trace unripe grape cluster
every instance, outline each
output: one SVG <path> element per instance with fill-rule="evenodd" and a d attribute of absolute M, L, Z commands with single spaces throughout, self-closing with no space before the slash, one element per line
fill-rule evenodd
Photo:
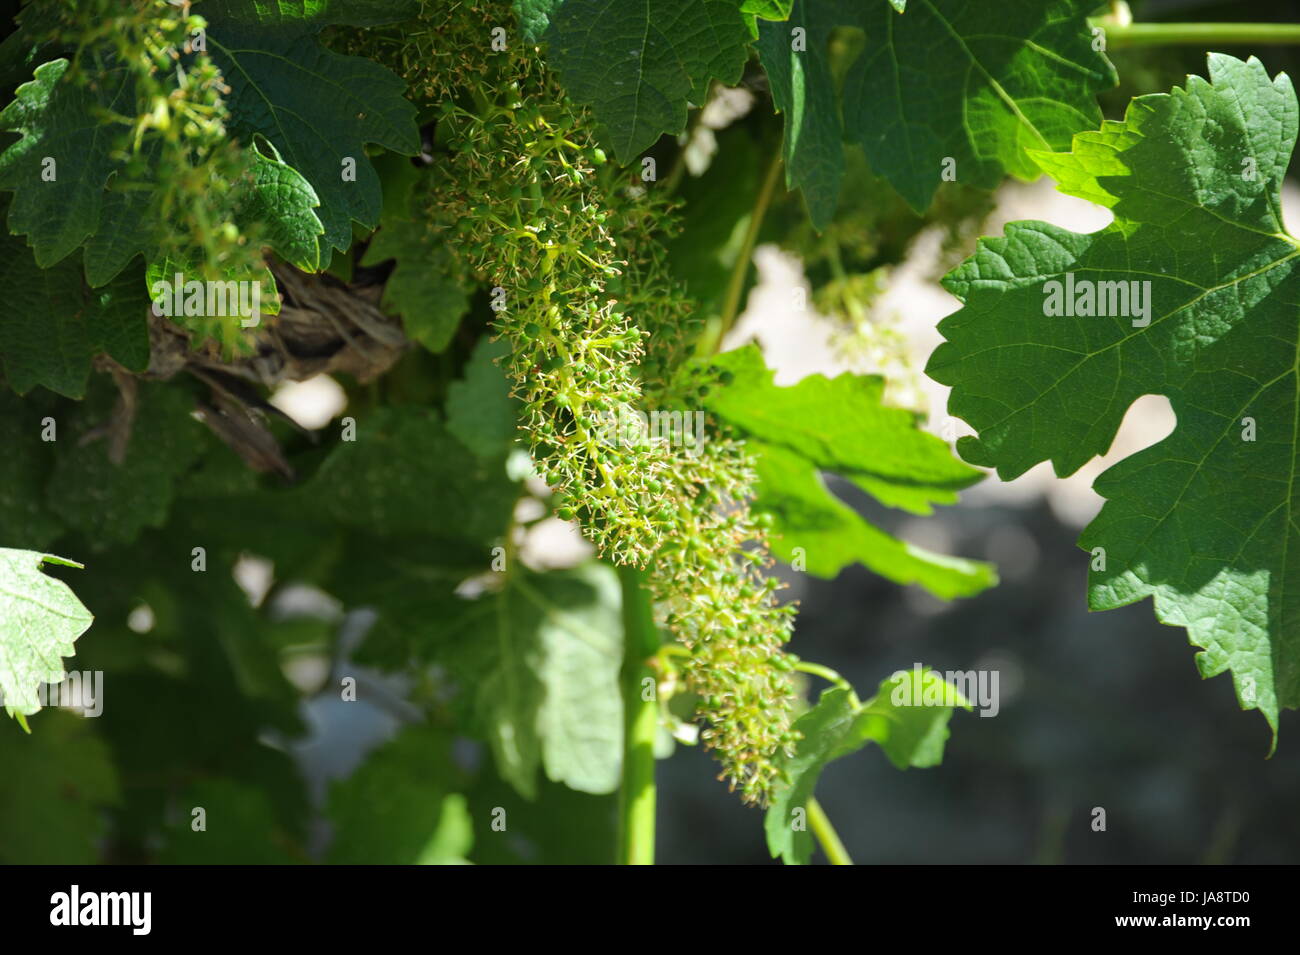
<path fill-rule="evenodd" d="M 717 753 L 725 776 L 747 802 L 763 803 L 776 779 L 775 754 L 793 745 L 791 658 L 782 649 L 790 634 L 792 609 L 776 603 L 763 532 L 747 509 L 753 475 L 743 444 L 714 423 L 700 444 L 650 432 L 630 441 L 608 422 L 630 421 L 657 406 L 692 414 L 714 382 L 707 371 L 687 372 L 692 324 L 689 299 L 671 277 L 660 238 L 672 225 L 669 204 L 626 179 L 596 144 L 590 115 L 570 103 L 536 51 L 514 36 L 505 50 L 493 50 L 491 29 L 514 21 L 504 1 L 427 5 L 420 27 L 357 33 L 347 47 L 407 72 L 413 93 L 437 105 L 433 169 L 424 214 L 430 227 L 456 252 L 465 271 L 493 290 L 494 330 L 511 343 L 505 366 L 524 405 L 521 420 L 538 470 L 554 492 L 558 516 L 576 521 L 604 558 L 644 569 L 660 620 L 690 652 L 681 668 L 708 724 L 701 737 Z M 437 47 L 422 53 L 401 37 L 428 37 Z"/>

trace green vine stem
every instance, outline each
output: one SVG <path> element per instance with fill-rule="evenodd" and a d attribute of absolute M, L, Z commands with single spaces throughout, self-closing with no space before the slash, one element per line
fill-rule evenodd
<path fill-rule="evenodd" d="M 742 245 L 738 252 L 729 280 L 720 318 L 710 322 L 702 336 L 702 346 L 699 350 L 699 354 L 714 354 L 739 315 L 742 295 L 757 240 L 763 221 L 776 189 L 783 164 L 779 148 L 768 165 L 762 185 L 756 197 Z"/>
<path fill-rule="evenodd" d="M 853 865 L 852 860 L 821 805 L 815 798 L 810 796 L 807 803 L 808 817 L 814 835 L 832 865 Z"/>
<path fill-rule="evenodd" d="M 837 672 L 826 666 L 808 661 L 798 660 L 795 664 L 795 670 L 817 676 L 841 688 L 852 690 L 851 684 Z"/>
<path fill-rule="evenodd" d="M 649 865 L 654 863 L 656 798 L 654 749 L 658 723 L 658 706 L 655 693 L 644 693 L 646 679 L 657 682 L 652 662 L 661 648 L 649 595 L 643 586 L 644 573 L 624 564 L 619 570 L 622 589 L 625 648 L 622 681 L 625 716 L 622 787 L 620 793 L 620 813 L 618 863 L 630 865 Z"/>
<path fill-rule="evenodd" d="M 1212 49 L 1235 45 L 1279 45 L 1300 44 L 1300 24 L 1278 23 L 1138 23 L 1122 24 L 1111 22 L 1104 17 L 1088 21 L 1093 25 L 1104 29 L 1108 47 L 1118 49 L 1144 46 L 1191 45 Z"/>

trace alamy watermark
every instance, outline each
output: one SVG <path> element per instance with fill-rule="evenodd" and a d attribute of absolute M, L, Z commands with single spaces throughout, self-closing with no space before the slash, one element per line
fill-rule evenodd
<path fill-rule="evenodd" d="M 598 439 L 607 446 L 625 448 L 643 448 L 655 443 L 664 443 L 693 452 L 701 449 L 706 439 L 705 413 L 701 411 L 677 411 L 655 410 L 650 412 L 636 411 L 624 407 L 598 414 L 596 429 Z"/>
<path fill-rule="evenodd" d="M 1045 283 L 1042 290 L 1046 296 L 1043 306 L 1043 314 L 1052 317 L 1131 317 L 1133 327 L 1147 327 L 1151 320 L 1151 280 L 1110 281 L 1076 280 L 1074 272 L 1066 272 L 1064 281 L 1050 280 Z"/>
<path fill-rule="evenodd" d="M 75 671 L 66 673 L 63 680 L 58 683 L 41 683 L 34 691 L 22 698 L 5 700 L 4 692 L 0 690 L 0 707 L 7 702 L 11 705 L 27 708 L 34 704 L 44 707 L 57 707 L 76 711 L 87 717 L 99 717 L 103 711 L 103 671 Z"/>
<path fill-rule="evenodd" d="M 135 936 L 149 935 L 151 930 L 152 893 L 148 891 L 95 892 L 82 890 L 78 884 L 72 884 L 67 892 L 56 892 L 50 896 L 51 909 L 49 920 L 52 926 L 63 927 L 89 926 L 93 927 L 112 926 L 129 927 Z"/>
<path fill-rule="evenodd" d="M 894 672 L 892 679 L 898 681 L 891 694 L 891 702 L 896 706 L 939 706 L 952 705 L 952 690 L 960 693 L 962 697 L 978 709 L 980 717 L 995 717 L 1000 709 L 999 682 L 999 670 L 931 671 L 933 679 L 925 680 L 927 669 L 920 663 L 915 663 L 911 671 L 902 670 Z"/>
<path fill-rule="evenodd" d="M 154 282 L 151 287 L 154 314 L 161 317 L 239 317 L 241 327 L 253 327 L 260 323 L 261 281 L 202 281 L 195 279 L 186 280 L 183 273 L 177 272 L 171 280 L 161 279 Z"/>

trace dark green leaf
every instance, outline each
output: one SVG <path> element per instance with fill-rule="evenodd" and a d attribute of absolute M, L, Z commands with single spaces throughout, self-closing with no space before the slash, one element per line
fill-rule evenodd
<path fill-rule="evenodd" d="M 165 524 L 175 492 L 175 483 L 197 457 L 203 443 L 203 426 L 192 418 L 193 402 L 182 389 L 162 384 L 141 384 L 125 456 L 120 466 L 109 459 L 108 413 L 112 383 L 105 376 L 96 376 L 90 401 L 73 412 L 69 420 L 59 422 L 59 453 L 47 490 L 47 506 L 71 527 L 77 529 L 97 547 L 134 540 L 144 527 L 160 527 Z"/>
<path fill-rule="evenodd" d="M 569 0 L 552 12 L 547 32 L 548 58 L 559 74 L 570 97 L 580 104 L 591 105 L 602 130 L 602 138 L 621 162 L 629 162 L 664 133 L 680 133 L 685 126 L 688 103 L 703 105 L 711 77 L 728 84 L 739 80 L 747 55 L 748 32 L 735 0 L 662 0 L 652 6 L 640 0 Z"/>
<path fill-rule="evenodd" d="M 104 287 L 92 289 L 83 282 L 80 268 L 68 259 L 48 268 L 39 268 L 19 238 L 0 235 L 0 287 L 5 288 L 10 315 L 0 325 L 0 351 L 8 384 L 21 395 L 40 385 L 67 397 L 83 398 L 93 357 L 103 351 L 132 371 L 142 371 L 150 361 L 147 318 L 150 305 L 139 269 L 128 270 Z"/>
<path fill-rule="evenodd" d="M 1115 73 L 1103 54 L 1095 50 L 1086 18 L 1095 5 L 1087 0 L 1014 0 L 1001 6 L 993 23 L 984 7 L 961 0 L 921 0 L 900 16 L 884 3 L 835 0 L 813 4 L 797 0 L 787 23 L 761 23 L 758 45 L 778 109 L 786 115 L 787 183 L 803 188 L 813 222 L 821 229 L 833 214 L 843 168 L 838 146 L 842 138 L 862 145 L 874 171 L 884 176 L 917 211 L 927 208 L 950 159 L 955 181 L 992 189 L 1006 173 L 1030 180 L 1040 173 L 1028 150 L 1066 148 L 1072 133 L 1096 124 L 1100 117 L 1094 94 L 1115 84 Z M 847 69 L 839 104 L 830 47 L 836 27 L 854 27 L 865 32 L 866 48 Z M 795 49 L 791 30 L 805 29 L 806 50 Z"/>
<path fill-rule="evenodd" d="M 502 338 L 494 342 L 485 337 L 478 342 L 465 371 L 465 378 L 452 383 L 448 391 L 446 406 L 448 431 L 479 456 L 486 459 L 501 458 L 514 443 L 517 436 L 517 417 L 522 403 L 510 395 L 510 384 L 498 361 L 509 353 L 509 342 Z"/>
<path fill-rule="evenodd" d="M 408 156 L 420 150 L 414 105 L 404 99 L 405 82 L 385 68 L 364 58 L 340 55 L 323 47 L 314 34 L 214 23 L 208 35 L 209 52 L 232 89 L 228 98 L 234 132 L 247 142 L 259 134 L 273 144 L 287 163 L 306 178 L 320 200 L 319 214 L 328 248 L 347 249 L 352 241 L 352 220 L 372 229 L 377 224 L 383 202 L 378 175 L 366 155 L 365 144 L 374 143 Z M 355 163 L 355 182 L 344 177 L 350 163 Z"/>

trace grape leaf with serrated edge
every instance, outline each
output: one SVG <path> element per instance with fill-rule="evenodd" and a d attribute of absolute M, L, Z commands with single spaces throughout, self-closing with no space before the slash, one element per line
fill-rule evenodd
<path fill-rule="evenodd" d="M 69 62 L 60 58 L 37 67 L 34 80 L 20 87 L 13 102 L 0 113 L 0 127 L 21 133 L 23 137 L 0 153 L 0 188 L 14 191 L 8 218 L 9 232 L 27 235 L 39 266 L 50 269 L 84 244 L 84 264 L 87 281 L 98 288 L 114 279 L 137 253 L 150 256 L 157 244 L 148 219 L 152 194 L 147 190 L 119 188 L 120 165 L 111 155 L 114 127 L 97 114 L 105 108 L 120 112 L 134 97 L 129 71 L 118 69 L 99 74 L 94 93 L 64 78 Z M 316 196 L 307 180 L 272 151 L 268 156 L 254 145 L 252 163 L 253 187 L 240 217 L 257 219 L 268 226 L 263 240 L 285 259 L 307 269 L 315 269 L 321 260 L 316 238 L 323 230 L 315 212 Z M 55 178 L 44 182 L 45 159 L 54 159 Z"/>
<path fill-rule="evenodd" d="M 71 398 L 84 397 L 93 357 L 104 351 L 130 371 L 142 372 L 150 361 L 147 322 L 149 303 L 138 269 L 125 272 L 103 287 L 92 289 L 84 284 L 80 267 L 67 260 L 45 269 L 39 268 L 20 238 L 0 234 L 0 287 L 5 289 L 10 314 L 0 325 L 0 352 L 8 385 L 21 395 L 39 385 Z"/>
<path fill-rule="evenodd" d="M 945 278 L 945 285 L 965 306 L 938 326 L 948 341 L 933 353 L 927 371 L 953 388 L 948 409 L 979 432 L 958 442 L 963 457 L 1011 479 L 1047 459 L 1063 477 L 1107 450 L 1130 404 L 1145 393 L 1167 396 L 1178 420 L 1171 436 L 1109 468 L 1093 485 L 1106 502 L 1079 540 L 1093 555 L 1089 584 L 1090 609 L 1111 609 L 1151 596 L 1160 622 L 1186 627 L 1204 678 L 1231 668 L 1240 705 L 1261 710 L 1276 737 L 1279 708 L 1300 705 L 1300 539 L 1295 522 L 1298 391 L 1297 310 L 1300 245 L 1283 229 L 1279 190 L 1297 135 L 1297 104 L 1291 82 L 1283 73 L 1271 82 L 1261 62 L 1211 54 L 1208 81 L 1191 75 L 1185 88 L 1132 100 L 1123 120 L 1074 137 L 1073 152 L 1036 157 L 1066 192 L 1112 208 L 1114 223 L 1097 233 L 1078 234 L 1040 222 L 1011 223 L 1003 238 L 982 239 L 977 253 Z M 1094 283 L 1099 296 L 1078 288 L 1079 314 L 1104 304 L 1103 314 L 1049 315 L 1053 281 Z"/>
<path fill-rule="evenodd" d="M 924 211 L 941 182 L 945 159 L 955 160 L 955 180 L 984 188 L 995 187 L 1006 172 L 1027 180 L 1039 175 L 1029 148 L 1065 148 L 1071 134 L 1100 120 L 1094 93 L 1115 84 L 1115 73 L 1103 54 L 1095 49 L 1086 18 L 1093 5 L 1085 0 L 1015 0 L 1001 6 L 994 26 L 984 8 L 967 0 L 918 0 L 901 14 L 881 2 L 797 0 L 787 22 L 761 24 L 757 44 L 777 109 L 786 114 L 785 152 L 787 185 L 802 187 L 813 224 L 823 229 L 835 211 L 843 169 L 840 140 L 860 143 L 876 173 L 885 177 L 916 211 Z M 829 55 L 829 38 L 836 27 L 858 27 L 866 33 L 866 48 L 848 68 L 838 97 Z M 792 29 L 804 28 L 806 49 L 793 50 Z"/>
<path fill-rule="evenodd" d="M 419 135 L 415 123 L 416 107 L 404 97 L 405 82 L 383 66 L 363 58 L 336 53 L 321 45 L 315 33 L 213 22 L 208 33 L 209 52 L 232 90 L 227 98 L 234 134 L 248 138 L 257 133 L 270 141 L 289 164 L 309 181 L 322 203 L 318 211 L 328 248 L 346 250 L 352 242 L 352 220 L 373 229 L 382 210 L 382 194 L 378 175 L 366 155 L 365 143 L 374 143 L 407 156 L 419 152 Z M 355 162 L 355 180 L 344 178 L 345 161 Z M 326 249 L 321 262 L 330 258 Z"/>
<path fill-rule="evenodd" d="M 652 7 L 641 0 L 568 0 L 549 13 L 550 23 L 545 35 L 549 63 L 557 71 L 568 94 L 578 104 L 591 105 L 603 137 L 619 160 L 625 163 L 656 142 L 663 133 L 680 133 L 685 126 L 688 102 L 703 105 L 711 77 L 729 85 L 739 80 L 747 57 L 748 30 L 735 0 L 663 0 Z"/>
<path fill-rule="evenodd" d="M 94 619 L 67 584 L 41 572 L 43 562 L 82 569 L 83 565 L 64 558 L 32 551 L 0 548 L 0 698 L 9 714 L 32 715 L 41 709 L 37 691 L 40 683 L 59 684 L 65 675 L 62 659 L 75 653 L 73 644 L 89 627 Z"/>

